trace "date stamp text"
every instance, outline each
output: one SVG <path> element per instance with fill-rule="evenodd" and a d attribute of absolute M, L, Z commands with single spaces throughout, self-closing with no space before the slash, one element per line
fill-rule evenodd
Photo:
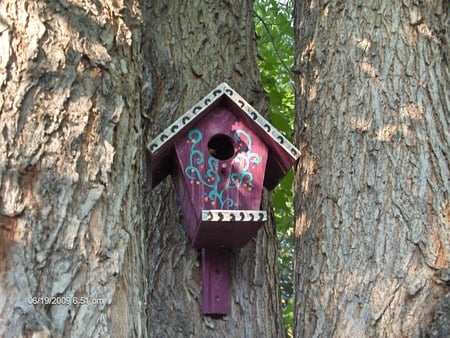
<path fill-rule="evenodd" d="M 29 296 L 26 302 L 30 305 L 80 305 L 97 306 L 106 305 L 107 301 L 106 299 L 87 297 L 71 297 L 67 296 L 67 297 L 63 296 L 53 297 L 45 297 L 39 296 L 40 297 Z"/>

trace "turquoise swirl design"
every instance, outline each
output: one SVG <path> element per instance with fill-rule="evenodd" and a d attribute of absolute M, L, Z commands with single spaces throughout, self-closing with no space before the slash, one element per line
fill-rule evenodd
<path fill-rule="evenodd" d="M 231 174 L 230 178 L 235 185 L 239 186 L 245 182 L 249 187 L 253 188 L 253 175 L 250 171 L 250 167 L 251 165 L 255 166 L 261 162 L 261 158 L 259 154 L 252 152 L 252 140 L 250 136 L 243 130 L 236 130 L 234 133 L 234 139 L 244 145 L 247 144 L 246 149 L 239 150 L 233 162 L 239 164 L 239 170 Z M 245 137 L 246 143 L 241 139 Z"/>
<path fill-rule="evenodd" d="M 230 176 L 230 180 L 220 192 L 218 188 L 221 178 L 219 174 L 219 164 L 217 159 L 210 155 L 205 164 L 205 155 L 196 147 L 203 139 L 202 132 L 198 129 L 193 129 L 188 132 L 188 139 L 191 144 L 190 148 L 189 165 L 185 168 L 184 173 L 191 183 L 196 182 L 207 188 L 204 197 L 210 200 L 214 204 L 217 200 L 222 210 L 226 207 L 232 209 L 236 209 L 236 202 L 230 197 L 224 198 L 225 193 L 229 190 L 238 188 L 245 184 L 248 190 L 253 190 L 253 175 L 251 172 L 251 166 L 255 166 L 261 162 L 260 155 L 251 151 L 252 145 L 252 138 L 243 130 L 236 130 L 233 135 L 235 140 L 242 146 L 233 159 L 232 171 Z M 206 166 L 206 172 L 202 169 Z"/>

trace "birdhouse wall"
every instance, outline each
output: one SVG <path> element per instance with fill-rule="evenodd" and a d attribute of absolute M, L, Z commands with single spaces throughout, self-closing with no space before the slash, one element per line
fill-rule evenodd
<path fill-rule="evenodd" d="M 286 154 L 278 155 L 274 155 L 272 150 L 269 150 L 269 154 L 267 164 L 267 168 L 270 168 L 270 174 L 265 176 L 264 183 L 264 187 L 269 190 L 274 189 L 279 183 L 289 170 L 291 166 L 288 161 L 290 160 Z"/>
<path fill-rule="evenodd" d="M 182 137 L 176 142 L 175 147 L 179 166 L 175 178 L 180 201 L 186 218 L 200 220 L 202 210 L 260 210 L 262 192 L 267 160 L 267 147 L 262 140 L 232 113 L 227 107 L 219 106 L 210 111 L 204 120 L 200 121 Z M 197 225 L 191 220 L 188 226 L 195 229 Z M 192 228 L 189 232 L 192 240 Z M 190 214 L 186 216 L 186 211 Z"/>

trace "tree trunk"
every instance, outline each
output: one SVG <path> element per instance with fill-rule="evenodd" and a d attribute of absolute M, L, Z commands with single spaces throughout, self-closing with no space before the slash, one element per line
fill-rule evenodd
<path fill-rule="evenodd" d="M 297 0 L 295 14 L 297 106 L 297 137 L 302 155 L 296 180 L 296 271 L 295 328 L 297 337 L 388 337 L 449 336 L 450 183 L 449 179 L 450 135 L 448 44 L 448 4 L 443 1 L 336 1 L 326 2 Z"/>
<path fill-rule="evenodd" d="M 141 162 L 143 155 L 139 92 L 143 61 L 139 53 L 141 41 L 139 8 L 136 1 L 124 5 L 122 1 L 108 1 L 84 2 L 7 0 L 0 3 L 1 46 L 0 97 L 0 180 L 1 184 L 0 273 L 0 335 L 4 337 L 32 336 L 73 337 L 106 336 L 122 337 L 146 334 L 145 306 L 142 300 L 146 298 L 145 279 L 148 268 L 143 245 L 146 233 L 142 217 Z"/>
<path fill-rule="evenodd" d="M 47 337 L 153 337 L 280 336 L 283 330 L 279 305 L 276 269 L 276 238 L 273 224 L 269 223 L 246 248 L 234 252 L 232 260 L 231 314 L 223 319 L 202 318 L 200 308 L 200 269 L 196 251 L 190 248 L 170 178 L 151 193 L 149 185 L 146 143 L 173 120 L 219 83 L 226 80 L 263 113 L 267 111 L 267 101 L 261 87 L 256 62 L 251 1 L 206 5 L 200 2 L 154 1 L 56 1 L 1 0 L 0 5 L 0 275 L 0 337 L 34 336 Z"/>
<path fill-rule="evenodd" d="M 148 262 L 150 269 L 148 284 L 149 300 L 148 314 L 150 319 L 149 336 L 160 337 L 283 337 L 283 331 L 276 271 L 276 235 L 273 223 L 269 221 L 265 228 L 260 230 L 257 238 L 249 243 L 242 249 L 233 251 L 231 261 L 230 314 L 223 318 L 201 317 L 201 269 L 196 250 L 192 249 L 183 226 L 183 220 L 171 180 L 167 179 L 151 192 L 147 207 L 150 211 L 148 243 Z M 143 98 L 148 108 L 148 128 L 145 134 L 149 141 L 220 83 L 226 81 L 263 114 L 267 113 L 268 103 L 260 82 L 256 59 L 256 47 L 254 37 L 252 1 L 216 1 L 206 5 L 202 2 L 165 1 L 149 5 L 144 12 L 146 26 L 153 27 L 144 34 L 146 59 L 151 60 L 145 73 L 148 87 L 157 88 L 157 97 L 150 92 Z M 269 210 L 270 206 L 265 202 L 264 209 Z"/>

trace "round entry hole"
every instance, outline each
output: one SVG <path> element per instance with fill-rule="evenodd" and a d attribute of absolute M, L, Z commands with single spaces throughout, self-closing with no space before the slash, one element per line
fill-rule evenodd
<path fill-rule="evenodd" d="M 218 134 L 210 138 L 208 145 L 208 149 L 210 154 L 214 157 L 220 160 L 225 160 L 229 159 L 233 156 L 235 152 L 234 143 L 231 137 L 227 135 L 223 134 Z"/>

